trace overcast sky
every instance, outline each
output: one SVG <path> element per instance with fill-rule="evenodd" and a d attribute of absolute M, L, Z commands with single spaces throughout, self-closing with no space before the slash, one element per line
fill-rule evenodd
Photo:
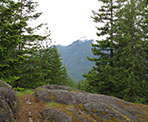
<path fill-rule="evenodd" d="M 95 24 L 91 18 L 92 13 L 91 10 L 97 10 L 98 6 L 98 0 L 33 0 L 36 1 L 40 4 L 39 5 L 38 10 L 42 12 L 43 12 L 40 21 L 47 23 L 48 23 L 48 26 L 51 32 L 51 39 L 58 44 L 66 45 L 70 44 L 74 41 L 84 36 L 85 36 L 89 39 L 95 39 L 96 37 L 96 31 Z"/>

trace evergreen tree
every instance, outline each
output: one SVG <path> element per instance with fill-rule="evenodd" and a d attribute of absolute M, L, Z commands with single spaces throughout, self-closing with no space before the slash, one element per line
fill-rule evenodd
<path fill-rule="evenodd" d="M 101 87 L 98 87 L 98 81 L 99 83 L 98 78 L 98 73 L 96 69 L 94 68 L 93 68 L 87 73 L 89 74 L 84 74 L 82 75 L 86 78 L 84 80 L 80 81 L 79 80 L 78 87 L 79 89 L 87 91 L 87 92 L 98 93 L 99 90 L 100 92 Z"/>
<path fill-rule="evenodd" d="M 73 81 L 71 77 L 69 77 L 67 73 L 66 66 L 64 64 L 62 75 L 62 80 L 61 80 L 63 84 L 62 85 L 70 86 L 71 87 L 76 88 L 76 84 L 75 81 Z"/>
<path fill-rule="evenodd" d="M 115 78 L 119 83 L 120 84 L 116 84 L 117 94 L 118 92 L 118 97 L 134 102 L 141 102 L 146 103 L 146 97 L 148 92 L 142 92 L 142 89 L 147 89 L 148 81 L 146 74 L 148 73 L 147 68 L 147 60 L 146 62 L 147 51 L 146 53 L 147 46 L 143 46 L 147 43 L 147 37 L 145 36 L 147 32 L 147 29 L 144 30 L 143 27 L 146 24 L 148 24 L 145 19 L 148 16 L 144 13 L 148 10 L 145 7 L 145 1 L 135 0 L 130 0 L 119 13 L 118 17 L 120 21 L 119 20 L 118 27 L 119 27 L 117 39 L 118 40 L 117 45 L 118 43 L 118 47 L 116 51 L 116 73 Z"/>
<path fill-rule="evenodd" d="M 40 47 L 39 47 L 38 43 L 45 40 L 49 38 L 50 33 L 49 35 L 48 31 L 46 35 L 39 35 L 34 33 L 34 31 L 39 29 L 44 26 L 41 24 L 35 27 L 31 27 L 29 23 L 29 22 L 37 19 L 41 14 L 42 13 L 36 13 L 35 10 L 37 3 L 33 2 L 30 0 L 12 1 L 14 0 L 2 0 L 0 4 L 0 11 L 1 17 L 0 22 L 1 26 L 1 30 L 0 37 L 1 35 L 0 48 L 1 54 L 0 69 L 1 73 L 0 74 L 0 78 L 3 79 L 8 82 L 12 82 L 10 84 L 14 87 L 18 87 L 22 83 L 22 79 L 26 79 L 26 75 L 23 74 L 27 72 L 28 67 L 26 67 L 27 63 L 31 63 L 27 61 L 29 60 L 31 56 L 35 55 L 32 53 L 38 53 Z"/>
<path fill-rule="evenodd" d="M 19 78 L 16 73 L 17 73 L 16 66 L 19 62 L 19 56 L 17 53 L 17 47 L 18 45 L 21 41 L 20 36 L 18 32 L 18 28 L 23 25 L 20 23 L 22 22 L 16 22 L 15 15 L 16 17 L 15 13 L 20 6 L 20 4 L 15 2 L 11 0 L 2 0 L 0 3 L 0 38 L 0 79 L 8 79 L 9 82 L 10 78 L 12 82 L 18 79 Z"/>
<path fill-rule="evenodd" d="M 94 92 L 105 93 L 103 94 L 108 94 L 112 95 L 112 91 L 114 90 L 114 84 L 112 76 L 114 75 L 114 63 L 113 58 L 114 60 L 114 54 L 116 45 L 116 41 L 115 38 L 117 34 L 116 29 L 116 21 L 118 21 L 116 14 L 118 10 L 121 6 L 119 6 L 117 0 L 99 0 L 100 4 L 101 2 L 101 6 L 98 11 L 99 12 L 94 12 L 93 10 L 94 15 L 93 19 L 98 24 L 97 31 L 98 29 L 97 35 L 99 39 L 95 42 L 97 42 L 96 44 L 92 44 L 92 51 L 95 56 L 95 58 L 90 58 L 88 59 L 95 62 L 95 66 L 94 66 L 92 71 L 87 75 L 84 76 L 88 79 L 89 79 L 90 86 L 93 85 L 91 86 L 97 87 Z M 91 75 L 93 75 L 92 72 L 95 73 L 96 73 L 95 75 L 97 78 L 91 80 L 90 78 L 92 78 Z"/>
<path fill-rule="evenodd" d="M 67 85 L 69 79 L 68 78 L 67 69 L 66 71 L 66 66 L 64 65 L 65 66 L 61 66 L 63 67 L 62 70 L 61 81 L 63 85 Z"/>
<path fill-rule="evenodd" d="M 26 65 L 25 63 L 23 67 L 22 65 L 22 69 L 24 66 L 24 70 L 21 72 L 24 74 L 21 74 L 21 80 L 20 78 L 19 83 L 17 80 L 18 85 L 17 83 L 18 87 L 23 88 L 35 88 L 45 84 L 47 84 L 47 80 L 45 78 L 47 71 L 46 72 L 47 68 L 45 70 L 43 67 L 43 63 L 45 67 L 46 65 L 48 66 L 43 59 L 42 61 L 39 53 L 34 53 L 36 54 L 31 54 L 33 55 L 29 56 L 26 62 Z"/>
<path fill-rule="evenodd" d="M 92 61 L 95 61 L 96 64 L 90 72 L 86 75 L 85 75 L 87 83 L 89 84 L 87 89 L 88 91 L 112 95 L 122 98 L 129 101 L 147 103 L 147 92 L 148 80 L 147 73 L 148 75 L 147 46 L 147 33 L 148 29 L 145 27 L 148 23 L 147 19 L 147 8 L 145 8 L 145 1 L 136 0 L 122 1 L 113 2 L 112 0 L 106 0 L 99 11 L 94 18 L 96 22 L 101 23 L 99 22 L 104 22 L 103 27 L 98 27 L 98 31 L 97 36 L 98 35 L 100 40 L 97 41 L 97 44 L 93 44 L 92 50 L 95 56 L 99 56 L 92 59 L 88 58 Z M 111 13 L 114 14 L 113 18 L 116 20 L 112 20 Z M 106 35 L 105 39 L 101 39 L 101 37 Z M 119 6 L 117 7 L 112 5 L 114 4 Z M 111 10 L 110 6 L 114 7 Z M 112 12 L 110 11 L 116 9 Z M 117 8 L 120 7 L 120 9 Z"/>
<path fill-rule="evenodd" d="M 21 84 L 20 82 L 19 87 L 28 88 L 35 88 L 42 85 L 49 84 L 67 85 L 68 85 L 69 79 L 67 73 L 65 65 L 64 67 L 63 65 L 59 54 L 57 48 L 56 50 L 56 46 L 50 46 L 52 47 L 42 49 L 37 53 L 31 55 L 28 60 L 27 63 L 28 64 L 25 64 L 26 69 L 23 75 L 24 79 L 21 79 Z"/>
<path fill-rule="evenodd" d="M 62 64 L 62 58 L 61 60 L 60 55 L 56 47 L 57 46 L 50 46 L 52 47 L 42 50 L 41 53 L 40 57 L 41 67 L 42 68 L 41 71 L 43 72 L 44 76 L 44 85 L 45 83 L 52 84 L 65 85 L 70 86 L 74 86 L 74 83 L 71 78 L 69 78 L 67 73 L 66 66 Z"/>
<path fill-rule="evenodd" d="M 49 68 L 51 72 L 50 74 L 49 72 L 48 78 L 49 76 L 51 80 L 50 84 L 55 84 L 64 85 L 65 83 L 63 82 L 67 81 L 67 76 L 64 76 L 63 78 L 63 72 L 65 75 L 64 67 L 63 67 L 61 59 L 57 49 L 56 46 L 53 46 L 51 49 L 50 54 L 49 52 L 50 56 L 50 60 L 48 60 L 51 66 Z"/>
<path fill-rule="evenodd" d="M 19 0 L 18 2 L 21 4 L 17 12 L 17 17 L 18 21 L 22 22 L 24 26 L 21 27 L 23 28 L 19 28 L 19 30 L 21 37 L 21 42 L 18 46 L 18 52 L 21 56 L 22 57 L 26 57 L 21 59 L 23 63 L 20 65 L 18 65 L 18 70 L 22 70 L 23 69 L 22 73 L 17 74 L 20 76 L 20 79 L 14 82 L 13 85 L 14 87 L 18 87 L 23 81 L 26 82 L 26 77 L 29 78 L 29 77 L 35 82 L 30 82 L 33 84 L 40 84 L 43 75 L 39 69 L 40 69 L 38 64 L 40 63 L 38 59 L 39 55 L 38 57 L 39 52 L 42 48 L 42 42 L 46 41 L 47 40 L 49 41 L 50 32 L 49 34 L 48 29 L 47 27 L 46 30 L 47 28 L 46 32 L 48 32 L 44 35 L 40 35 L 33 32 L 40 30 L 41 29 L 42 29 L 45 24 L 42 23 L 38 25 L 35 25 L 35 27 L 32 27 L 30 23 L 32 21 L 36 20 L 40 17 L 41 13 L 37 13 L 36 11 L 36 7 L 39 5 L 37 3 L 32 1 L 33 0 Z M 31 69 L 32 73 L 28 73 L 27 71 Z M 31 83 L 30 86 L 32 86 Z M 32 79 L 35 78 L 34 80 Z M 19 75 L 21 74 L 21 76 Z M 28 60 L 29 59 L 31 60 Z"/>

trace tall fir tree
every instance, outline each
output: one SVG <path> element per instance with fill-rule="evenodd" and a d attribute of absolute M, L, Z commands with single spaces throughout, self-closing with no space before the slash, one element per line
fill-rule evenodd
<path fill-rule="evenodd" d="M 50 77 L 51 81 L 50 80 L 50 84 L 55 84 L 64 85 L 65 83 L 66 80 L 67 82 L 67 77 L 65 73 L 64 67 L 63 66 L 62 61 L 60 57 L 60 54 L 59 54 L 57 49 L 56 46 L 52 46 L 54 47 L 51 47 L 51 50 L 49 54 L 50 54 L 50 60 L 48 60 L 51 66 L 49 68 L 51 71 L 51 73 L 49 73 L 48 77 Z M 66 76 L 63 76 L 64 75 Z"/>
<path fill-rule="evenodd" d="M 127 2 L 122 10 L 120 10 L 118 17 L 120 21 L 119 20 L 118 27 L 118 34 L 117 38 L 118 42 L 117 41 L 118 46 L 116 50 L 116 71 L 115 78 L 119 83 L 120 84 L 116 84 L 117 94 L 118 92 L 118 97 L 120 97 L 126 100 L 134 102 L 141 102 L 146 103 L 147 99 L 147 93 L 145 90 L 145 94 L 142 90 L 142 89 L 146 89 L 148 82 L 146 75 L 148 73 L 147 68 L 147 61 L 146 57 L 147 55 L 147 51 L 146 53 L 147 46 L 143 46 L 147 43 L 147 37 L 144 35 L 147 35 L 147 29 L 144 30 L 143 27 L 146 24 L 148 24 L 148 22 L 146 22 L 147 15 L 144 13 L 148 10 L 145 7 L 145 1 L 135 0 L 131 0 Z"/>
<path fill-rule="evenodd" d="M 3 37 L 3 39 L 1 38 L 0 46 L 1 48 L 1 60 L 2 58 L 1 62 L 0 69 L 1 71 L 0 78 L 3 79 L 8 82 L 14 87 L 18 87 L 21 83 L 21 79 L 25 79 L 24 74 L 23 76 L 26 67 L 24 66 L 28 63 L 28 60 L 32 54 L 32 53 L 37 53 L 40 47 L 38 46 L 39 42 L 46 40 L 49 36 L 50 35 L 47 31 L 46 35 L 39 35 L 34 33 L 36 29 L 37 30 L 43 27 L 43 24 L 38 25 L 35 27 L 31 27 L 29 23 L 34 20 L 36 20 L 39 16 L 40 18 L 41 13 L 36 13 L 35 10 L 36 6 L 37 8 L 37 3 L 36 3 L 31 0 L 23 0 L 19 1 L 9 0 L 3 0 L 0 5 L 1 13 L 1 20 L 0 22 L 2 26 L 1 27 L 1 37 Z"/>
<path fill-rule="evenodd" d="M 97 44 L 93 44 L 92 50 L 95 56 L 99 56 L 92 59 L 88 58 L 92 61 L 95 61 L 96 65 L 87 75 L 85 75 L 88 86 L 87 90 L 90 91 L 100 93 L 117 96 L 126 100 L 134 102 L 139 102 L 146 103 L 148 102 L 147 97 L 147 90 L 148 80 L 147 73 L 148 75 L 147 48 L 147 42 L 148 44 L 147 37 L 147 30 L 146 25 L 148 24 L 147 17 L 147 8 L 145 7 L 146 1 L 134 0 L 125 1 L 127 0 L 121 0 L 117 1 L 107 0 L 103 4 L 99 11 L 94 18 L 95 22 L 102 22 L 104 23 L 102 27 L 97 27 L 98 31 L 97 36 L 98 35 L 100 40 L 97 41 Z M 114 14 L 113 18 L 116 20 L 111 20 L 113 12 Z M 117 6 L 113 6 L 114 3 Z M 112 5 L 113 9 L 110 8 Z M 111 10 L 116 10 L 112 12 Z M 106 39 L 101 39 L 103 37 Z"/>
<path fill-rule="evenodd" d="M 62 61 L 59 54 L 57 49 L 56 46 L 50 46 L 52 47 L 42 49 L 37 53 L 31 55 L 28 59 L 28 63 L 26 65 L 25 63 L 26 70 L 24 70 L 24 74 L 23 75 L 24 79 L 21 79 L 21 84 L 20 82 L 19 87 L 26 88 L 35 88 L 42 85 L 49 84 L 67 85 L 71 85 L 72 83 L 72 82 L 69 78 L 67 74 L 66 68 L 62 63 Z"/>
<path fill-rule="evenodd" d="M 24 69 L 21 74 L 21 77 L 19 72 L 19 74 L 18 74 L 20 77 L 21 78 L 13 83 L 14 87 L 16 87 L 20 85 L 18 84 L 22 84 L 23 81 L 26 82 L 26 77 L 29 78 L 30 76 L 32 80 L 34 77 L 34 82 L 30 82 L 35 85 L 36 84 L 40 85 L 40 83 L 43 78 L 42 79 L 43 74 L 41 72 L 39 64 L 38 66 L 36 65 L 40 63 L 38 59 L 38 57 L 39 51 L 42 49 L 41 44 L 42 42 L 47 40 L 49 41 L 50 32 L 49 32 L 47 27 L 46 30 L 47 28 L 46 32 L 48 32 L 44 35 L 34 33 L 34 32 L 39 30 L 42 29 L 45 24 L 41 23 L 42 24 L 35 25 L 35 27 L 32 27 L 30 23 L 38 19 L 42 13 L 40 13 L 36 12 L 36 8 L 38 5 L 38 3 L 31 0 L 18 0 L 18 1 L 21 5 L 17 12 L 18 17 L 18 21 L 20 21 L 25 24 L 24 25 L 23 27 L 19 29 L 22 41 L 18 46 L 18 52 L 21 56 L 25 57 L 23 56 L 25 55 L 27 59 L 31 59 L 29 60 L 24 60 L 24 58 L 22 58 L 23 62 L 21 65 L 18 65 L 18 70 L 20 70 Z M 30 74 L 26 71 L 30 70 L 33 72 Z M 31 84 L 30 86 L 32 86 Z M 29 67 L 26 67 L 27 66 Z"/>
<path fill-rule="evenodd" d="M 118 21 L 116 15 L 116 14 L 118 10 L 121 6 L 119 6 L 117 0 L 99 0 L 101 6 L 97 12 L 94 12 L 93 10 L 94 15 L 93 20 L 94 18 L 94 22 L 95 22 L 98 24 L 97 31 L 98 40 L 95 41 L 97 42 L 96 44 L 92 44 L 92 51 L 95 56 L 95 58 L 90 58 L 88 59 L 95 62 L 95 65 L 88 75 L 84 75 L 87 78 L 91 81 L 90 84 L 90 85 L 94 85 L 92 86 L 97 87 L 95 92 L 103 93 L 104 94 L 108 94 L 112 95 L 111 91 L 115 90 L 114 89 L 114 84 L 112 78 L 112 77 L 114 74 L 114 63 L 113 58 L 114 60 L 114 54 L 116 45 L 116 41 L 115 38 L 117 34 L 116 29 L 115 31 L 116 25 L 116 21 Z M 94 76 L 97 76 L 97 78 L 90 80 L 91 76 L 90 77 L 88 76 L 93 74 L 91 73 L 98 73 Z"/>
<path fill-rule="evenodd" d="M 16 22 L 16 17 L 15 12 L 19 9 L 20 5 L 19 3 L 15 3 L 14 1 L 10 0 L 4 0 L 0 2 L 0 37 L 0 79 L 4 79 L 10 81 L 10 78 L 12 82 L 18 79 L 19 78 L 16 73 L 17 73 L 16 66 L 19 62 L 19 56 L 17 53 L 17 46 L 21 41 L 20 36 L 18 30 L 22 25 L 22 23 L 20 22 Z"/>

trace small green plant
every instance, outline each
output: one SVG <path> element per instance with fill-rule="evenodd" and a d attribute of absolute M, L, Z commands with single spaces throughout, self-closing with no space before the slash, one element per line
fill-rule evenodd
<path fill-rule="evenodd" d="M 23 88 L 18 87 L 13 89 L 16 91 L 21 91 L 19 92 L 26 90 Z"/>
<path fill-rule="evenodd" d="M 51 106 L 58 107 L 62 106 L 64 105 L 51 101 L 53 102 L 48 102 L 47 104 L 50 108 Z"/>
<path fill-rule="evenodd" d="M 47 103 L 48 106 L 51 107 L 55 107 L 68 108 L 74 108 L 74 105 L 71 104 L 67 105 L 62 104 L 58 103 L 52 101 L 52 102 Z"/>
<path fill-rule="evenodd" d="M 25 95 L 28 94 L 33 94 L 34 92 L 34 90 L 30 89 L 25 89 L 21 91 L 16 91 L 16 95 L 20 97 Z"/>

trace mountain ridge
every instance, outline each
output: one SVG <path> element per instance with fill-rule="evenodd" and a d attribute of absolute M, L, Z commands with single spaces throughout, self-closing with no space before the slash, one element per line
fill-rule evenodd
<path fill-rule="evenodd" d="M 78 81 L 82 79 L 83 79 L 82 74 L 86 73 L 91 69 L 94 64 L 94 63 L 89 61 L 87 58 L 87 56 L 89 57 L 93 57 L 93 54 L 91 50 L 91 45 L 93 42 L 93 40 L 84 40 L 83 38 L 83 41 L 80 39 L 75 41 L 71 44 L 66 46 L 58 45 L 57 44 L 57 48 L 59 52 L 59 53 L 61 56 L 63 63 L 64 64 L 66 65 L 67 71 L 70 78 L 71 76 L 73 80 L 77 82 Z"/>

